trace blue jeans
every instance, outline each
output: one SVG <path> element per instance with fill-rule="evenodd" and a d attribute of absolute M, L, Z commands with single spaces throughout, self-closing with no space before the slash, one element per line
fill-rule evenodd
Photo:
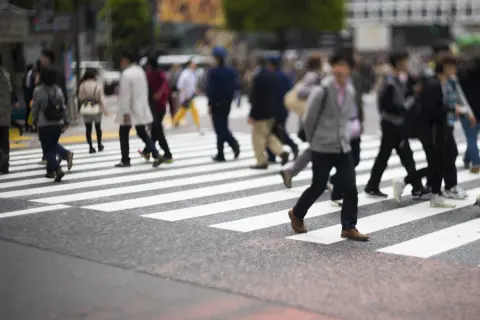
<path fill-rule="evenodd" d="M 43 127 L 39 127 L 39 136 L 43 151 L 45 159 L 47 160 L 47 173 L 52 173 L 58 170 L 59 166 L 59 163 L 57 159 L 57 153 L 63 158 L 64 155 L 66 159 L 66 155 L 67 151 L 61 146 L 58 143 L 60 137 L 62 132 L 62 126 L 47 126 Z"/>
<path fill-rule="evenodd" d="M 478 146 L 477 142 L 478 140 L 478 135 L 480 131 L 480 124 L 477 124 L 473 127 L 472 127 L 468 118 L 466 117 L 461 117 L 461 123 L 466 137 L 467 143 L 467 148 L 465 153 L 464 160 L 465 164 L 472 164 L 472 167 L 476 168 L 480 167 L 480 158 Z"/>

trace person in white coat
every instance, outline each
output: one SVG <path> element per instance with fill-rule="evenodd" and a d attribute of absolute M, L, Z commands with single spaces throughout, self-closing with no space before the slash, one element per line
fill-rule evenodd
<path fill-rule="evenodd" d="M 129 136 L 132 126 L 134 126 L 138 137 L 142 140 L 151 152 L 154 159 L 153 167 L 158 167 L 163 161 L 163 160 L 151 139 L 146 130 L 146 126 L 153 122 L 153 117 L 149 106 L 148 95 L 148 84 L 146 75 L 143 69 L 136 64 L 136 54 L 126 52 L 121 55 L 120 66 L 123 71 L 121 76 L 118 103 L 118 111 L 115 121 L 120 124 L 119 133 L 122 157 L 121 162 L 116 165 L 116 167 L 130 167 L 129 146 Z"/>

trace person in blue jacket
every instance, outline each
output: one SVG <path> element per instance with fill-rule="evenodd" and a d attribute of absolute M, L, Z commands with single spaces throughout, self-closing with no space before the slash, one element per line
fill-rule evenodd
<path fill-rule="evenodd" d="M 208 99 L 209 110 L 212 120 L 213 126 L 217 136 L 217 154 L 213 157 L 213 161 L 222 162 L 226 161 L 224 154 L 224 147 L 225 141 L 233 149 L 235 159 L 239 158 L 240 148 L 238 141 L 234 137 L 229 128 L 228 123 L 228 119 L 232 102 L 239 87 L 237 74 L 233 68 L 227 66 L 225 62 L 227 55 L 227 50 L 222 47 L 215 47 L 212 52 L 216 62 L 216 66 L 210 69 L 207 76 L 206 91 L 206 95 Z"/>
<path fill-rule="evenodd" d="M 280 56 L 275 55 L 267 57 L 267 63 L 272 65 L 274 70 L 275 76 L 277 77 L 278 83 L 277 81 L 278 88 L 276 100 L 276 116 L 275 135 L 280 139 L 282 143 L 288 145 L 291 149 L 295 159 L 298 155 L 299 151 L 298 147 L 290 137 L 286 130 L 286 123 L 289 113 L 284 104 L 284 96 L 292 89 L 293 85 L 291 78 L 282 71 L 282 61 Z M 268 148 L 267 151 L 270 162 L 276 162 L 276 157 Z"/>

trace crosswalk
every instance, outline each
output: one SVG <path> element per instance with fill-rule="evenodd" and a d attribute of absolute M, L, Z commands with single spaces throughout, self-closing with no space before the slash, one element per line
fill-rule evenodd
<path fill-rule="evenodd" d="M 311 208 L 306 218 L 308 233 L 294 236 L 289 227 L 288 209 L 292 207 L 311 179 L 311 170 L 304 170 L 294 179 L 294 189 L 285 189 L 278 173 L 280 165 L 272 165 L 267 171 L 257 171 L 247 168 L 255 162 L 250 135 L 246 133 L 236 134 L 243 149 L 239 160 L 222 163 L 212 163 L 211 156 L 215 153 L 216 145 L 215 137 L 211 132 L 201 136 L 196 133 L 171 135 L 169 140 L 175 160 L 172 164 L 163 164 L 155 170 L 135 153 L 143 144 L 137 139 L 131 139 L 132 168 L 116 168 L 112 166 L 120 159 L 119 141 L 105 142 L 105 152 L 90 155 L 85 145 L 65 146 L 75 153 L 74 167 L 65 177 L 63 183 L 57 184 L 44 177 L 44 168 L 38 164 L 42 154 L 40 149 L 20 150 L 11 152 L 11 174 L 0 176 L 0 202 L 10 200 L 23 201 L 28 205 L 21 210 L 5 211 L 0 205 L 0 221 L 29 215 L 61 213 L 79 208 L 86 212 L 90 211 L 137 215 L 153 223 L 192 223 L 222 232 L 253 235 L 266 232 L 271 237 L 328 246 L 345 246 L 347 242 L 340 238 L 339 209 L 328 200 L 328 194 L 323 195 Z M 405 204 L 399 205 L 392 201 L 391 179 L 406 175 L 398 157 L 393 155 L 382 178 L 382 191 L 389 195 L 388 199 L 371 198 L 359 192 L 359 217 L 358 226 L 361 232 L 372 234 L 370 243 L 361 245 L 382 253 L 424 258 L 434 258 L 468 246 L 480 246 L 480 208 L 472 206 L 480 190 L 480 177 L 462 169 L 462 160 L 458 160 L 458 182 L 468 190 L 469 198 L 455 202 L 456 208 L 430 208 L 428 200 L 415 201 L 406 196 Z M 357 184 L 360 192 L 368 180 L 380 142 L 377 137 L 366 136 L 361 143 L 361 161 L 357 169 Z M 419 168 L 426 165 L 425 155 L 418 141 L 412 141 L 414 157 Z M 465 143 L 458 143 L 459 150 L 465 149 Z M 232 154 L 227 151 L 226 158 L 233 158 Z M 404 193 L 409 194 L 411 190 L 407 188 Z"/>

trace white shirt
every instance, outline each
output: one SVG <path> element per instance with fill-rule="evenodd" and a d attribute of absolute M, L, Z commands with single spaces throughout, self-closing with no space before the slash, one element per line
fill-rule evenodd
<path fill-rule="evenodd" d="M 198 79 L 196 73 L 190 69 L 186 67 L 181 73 L 177 82 L 177 87 L 179 91 L 179 96 L 180 104 L 182 104 L 185 100 L 189 99 L 195 95 L 197 88 L 198 83 Z"/>
<path fill-rule="evenodd" d="M 116 122 L 122 125 L 145 125 L 153 122 L 153 117 L 150 108 L 148 98 L 148 84 L 146 75 L 143 69 L 137 65 L 131 65 L 122 72 L 120 83 L 120 87 L 118 99 L 118 108 Z M 124 114 L 129 114 L 131 118 L 131 123 L 124 123 Z"/>

